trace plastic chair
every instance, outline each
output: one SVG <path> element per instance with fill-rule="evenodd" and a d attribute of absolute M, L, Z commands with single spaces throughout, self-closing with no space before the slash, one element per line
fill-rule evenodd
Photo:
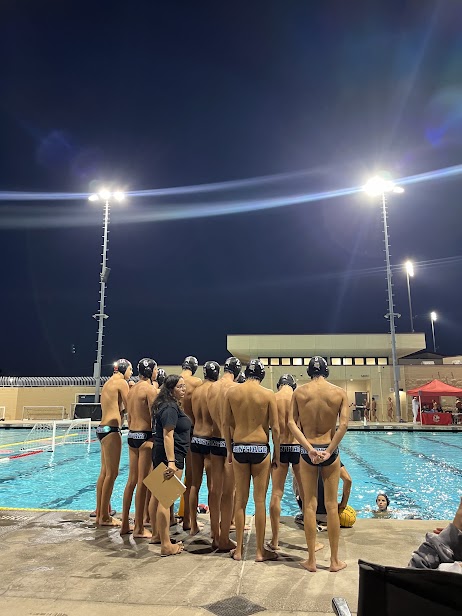
<path fill-rule="evenodd" d="M 387 567 L 358 560 L 360 571 L 359 579 L 358 616 L 462 616 L 462 574 L 443 572 L 436 570 Z M 339 616 L 351 616 L 351 612 L 345 600 L 341 598 L 334 598 L 332 602 L 333 612 Z"/>

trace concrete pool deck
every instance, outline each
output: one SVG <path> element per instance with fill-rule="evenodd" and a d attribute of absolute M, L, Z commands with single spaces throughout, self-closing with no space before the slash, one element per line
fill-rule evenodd
<path fill-rule="evenodd" d="M 1 567 L 0 584 L 0 613 L 19 616 L 118 616 L 136 614 L 151 616 L 245 616 L 266 610 L 266 616 L 310 615 L 315 616 L 332 613 L 331 602 L 333 596 L 344 596 L 355 614 L 357 608 L 358 576 L 357 562 L 359 558 L 386 565 L 406 566 L 412 552 L 422 541 L 426 532 L 448 522 L 358 519 L 353 529 L 341 529 L 340 556 L 348 565 L 344 571 L 334 574 L 327 571 L 329 552 L 326 533 L 319 533 L 318 538 L 327 546 L 318 553 L 318 572 L 312 575 L 300 567 L 298 563 L 306 558 L 304 532 L 289 517 L 282 518 L 280 531 L 281 555 L 277 562 L 255 563 L 255 531 L 253 519 L 249 518 L 251 529 L 245 536 L 246 551 L 243 562 L 234 562 L 227 553 L 213 552 L 209 540 L 208 516 L 198 516 L 206 524 L 201 534 L 191 538 L 176 527 L 176 537 L 185 541 L 186 552 L 176 557 L 160 558 L 160 548 L 129 536 L 122 538 L 116 529 L 97 529 L 85 512 L 2 510 L 0 514 Z M 266 539 L 270 537 L 269 518 Z"/>

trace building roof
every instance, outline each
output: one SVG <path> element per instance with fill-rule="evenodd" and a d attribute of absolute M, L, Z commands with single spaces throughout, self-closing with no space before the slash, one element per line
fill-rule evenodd
<path fill-rule="evenodd" d="M 316 334 L 312 335 L 227 335 L 227 348 L 230 353 L 243 361 L 247 361 L 254 357 L 310 357 L 316 354 L 329 357 L 391 357 L 391 343 L 389 334 Z M 425 333 L 396 334 L 397 353 L 398 357 L 402 357 L 426 349 Z"/>

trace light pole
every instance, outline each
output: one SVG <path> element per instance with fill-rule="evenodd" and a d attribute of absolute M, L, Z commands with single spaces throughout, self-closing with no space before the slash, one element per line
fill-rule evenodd
<path fill-rule="evenodd" d="M 430 315 L 432 332 L 433 344 L 434 353 L 436 353 L 435 331 L 434 324 L 437 319 L 437 315 L 436 312 L 432 311 Z"/>
<path fill-rule="evenodd" d="M 414 277 L 414 270 L 413 265 L 411 261 L 408 261 L 405 263 L 407 282 L 408 298 L 411 328 L 411 332 L 414 333 L 413 317 L 412 308 L 411 296 L 410 277 Z"/>
<path fill-rule="evenodd" d="M 93 375 L 95 379 L 95 403 L 99 403 L 100 393 L 100 387 L 103 339 L 104 321 L 109 316 L 104 313 L 105 307 L 105 292 L 110 270 L 107 266 L 108 234 L 110 204 L 111 200 L 122 201 L 125 196 L 123 192 L 118 190 L 112 192 L 106 189 L 103 189 L 89 196 L 89 201 L 96 202 L 104 202 L 104 218 L 103 233 L 102 258 L 100 278 L 100 288 L 99 311 L 93 316 L 98 322 L 97 356 L 94 368 Z"/>
<path fill-rule="evenodd" d="M 391 192 L 398 193 L 404 192 L 403 188 L 395 185 L 393 181 L 385 179 L 379 176 L 375 176 L 368 181 L 364 187 L 364 191 L 371 196 L 381 196 L 382 207 L 384 238 L 386 262 L 388 300 L 388 315 L 390 326 L 393 372 L 395 400 L 396 404 L 396 412 L 398 423 L 401 419 L 401 413 L 399 391 L 399 367 L 397 361 L 395 319 L 399 315 L 394 312 L 392 276 L 390 261 L 390 250 L 388 229 L 387 216 L 387 207 L 386 194 Z"/>

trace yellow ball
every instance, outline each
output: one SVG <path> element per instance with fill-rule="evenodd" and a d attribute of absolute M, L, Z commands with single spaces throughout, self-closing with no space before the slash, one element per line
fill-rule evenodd
<path fill-rule="evenodd" d="M 347 505 L 343 512 L 339 516 L 340 522 L 340 526 L 344 528 L 351 528 L 356 521 L 356 512 L 351 506 Z"/>

